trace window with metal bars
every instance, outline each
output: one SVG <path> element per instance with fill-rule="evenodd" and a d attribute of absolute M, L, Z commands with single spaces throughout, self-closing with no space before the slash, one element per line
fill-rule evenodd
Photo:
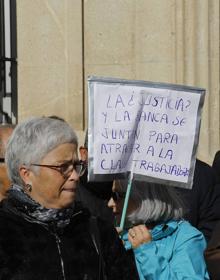
<path fill-rule="evenodd" d="M 0 124 L 4 124 L 6 123 L 13 124 L 17 124 L 17 49 L 16 26 L 16 0 L 0 0 Z"/>

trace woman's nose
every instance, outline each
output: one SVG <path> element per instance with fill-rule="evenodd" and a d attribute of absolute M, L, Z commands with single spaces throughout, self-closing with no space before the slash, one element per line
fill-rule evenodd
<path fill-rule="evenodd" d="M 79 179 L 79 175 L 74 168 L 70 175 L 68 179 L 71 180 L 78 181 Z"/>
<path fill-rule="evenodd" d="M 108 202 L 108 206 L 109 208 L 113 208 L 115 205 L 115 203 L 112 197 L 111 197 Z"/>

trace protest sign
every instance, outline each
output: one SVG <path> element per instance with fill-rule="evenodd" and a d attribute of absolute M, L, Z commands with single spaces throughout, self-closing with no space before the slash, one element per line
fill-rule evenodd
<path fill-rule="evenodd" d="M 147 82 L 143 81 L 133 81 L 107 78 L 91 77 L 88 80 L 89 106 L 89 127 L 88 131 L 89 155 L 89 166 L 88 179 L 92 181 L 97 180 L 110 180 L 118 178 L 127 177 L 132 171 L 134 179 L 144 180 L 189 188 L 191 187 L 198 141 L 201 116 L 201 110 L 204 102 L 205 90 L 198 88 L 180 85 Z"/>

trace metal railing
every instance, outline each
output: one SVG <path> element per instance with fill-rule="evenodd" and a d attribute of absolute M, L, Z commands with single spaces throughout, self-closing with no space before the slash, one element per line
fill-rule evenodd
<path fill-rule="evenodd" d="M 16 0 L 0 0 L 0 124 L 10 123 L 11 124 L 17 124 L 17 45 L 16 22 Z"/>

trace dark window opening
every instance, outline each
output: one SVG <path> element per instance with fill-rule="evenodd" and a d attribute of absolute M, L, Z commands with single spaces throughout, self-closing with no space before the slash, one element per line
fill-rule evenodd
<path fill-rule="evenodd" d="M 6 123 L 13 124 L 17 124 L 17 45 L 16 22 L 16 0 L 0 0 L 0 124 L 4 124 Z"/>

